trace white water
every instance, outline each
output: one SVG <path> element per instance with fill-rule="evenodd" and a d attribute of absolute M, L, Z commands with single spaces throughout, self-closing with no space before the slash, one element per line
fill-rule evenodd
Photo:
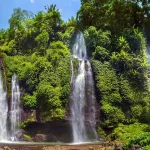
<path fill-rule="evenodd" d="M 87 61 L 88 70 L 87 73 L 87 81 L 86 79 L 87 83 L 88 90 L 87 92 L 89 93 L 87 99 L 88 97 L 88 114 L 87 119 L 89 123 L 91 128 L 90 129 L 91 131 L 94 135 L 95 140 L 99 139 L 98 138 L 98 136 L 95 128 L 96 126 L 96 99 L 95 95 L 94 86 L 93 75 L 91 65 L 89 61 Z"/>
<path fill-rule="evenodd" d="M 3 88 L 2 74 L 0 70 L 0 142 L 5 141 L 7 141 L 7 119 L 8 107 L 6 97 L 6 93 Z"/>
<path fill-rule="evenodd" d="M 21 113 L 19 104 L 20 102 L 20 91 L 17 78 L 15 74 L 14 74 L 12 78 L 12 84 L 11 95 L 12 93 L 11 102 L 10 114 L 11 126 L 11 139 L 12 141 L 16 141 L 18 140 L 17 135 L 18 130 L 19 132 L 19 126 L 21 122 Z"/>
<path fill-rule="evenodd" d="M 150 64 L 150 46 L 148 44 L 147 47 L 146 52 L 148 60 L 148 64 Z"/>
<path fill-rule="evenodd" d="M 96 140 L 97 136 L 97 134 L 95 128 L 96 123 L 95 116 L 95 111 L 96 113 L 95 106 L 95 97 L 92 71 L 90 63 L 87 58 L 86 46 L 85 44 L 84 37 L 82 33 L 78 33 L 76 39 L 75 43 L 72 50 L 73 52 L 73 57 L 77 59 L 78 59 L 79 63 L 78 69 L 78 73 L 76 76 L 74 73 L 74 69 L 75 69 L 71 60 L 72 72 L 71 83 L 72 87 L 71 98 L 71 103 L 70 107 L 71 111 L 71 123 L 73 135 L 73 141 L 74 143 L 78 143 L 87 142 L 93 140 L 88 136 L 88 132 L 86 127 L 85 122 L 88 122 L 89 130 L 91 130 L 90 133 L 94 134 L 94 140 Z M 91 91 L 90 94 L 89 98 L 87 98 L 87 90 L 85 89 L 89 89 Z M 91 115 L 87 115 L 85 119 L 85 113 L 89 114 Z M 86 111 L 86 104 L 88 108 Z"/>

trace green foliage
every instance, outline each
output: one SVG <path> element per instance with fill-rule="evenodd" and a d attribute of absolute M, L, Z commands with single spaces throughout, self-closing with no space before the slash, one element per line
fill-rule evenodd
<path fill-rule="evenodd" d="M 70 50 L 72 46 L 72 42 L 77 31 L 82 30 L 84 34 L 87 47 L 88 56 L 92 59 L 92 66 L 93 70 L 97 96 L 97 100 L 100 104 L 100 125 L 106 129 L 118 127 L 113 132 L 111 136 L 115 139 L 125 140 L 133 134 L 132 130 L 141 135 L 135 137 L 128 143 L 127 147 L 135 143 L 139 143 L 145 146 L 149 138 L 146 138 L 146 133 L 142 133 L 146 126 L 139 124 L 133 124 L 126 126 L 119 123 L 129 124 L 140 121 L 146 123 L 150 123 L 150 106 L 147 75 L 148 71 L 148 64 L 146 56 L 146 41 L 143 35 L 143 31 L 149 31 L 150 20 L 149 1 L 121 0 L 81 0 L 81 7 L 77 13 L 77 20 L 73 17 L 66 22 L 62 21 L 59 10 L 56 9 L 56 5 L 52 5 L 45 7 L 45 11 L 41 11 L 34 15 L 30 12 L 19 8 L 15 9 L 9 21 L 10 27 L 5 30 L 0 30 L 0 53 L 3 54 L 3 60 L 6 68 L 8 91 L 8 95 L 10 95 L 11 87 L 11 77 L 14 72 L 18 77 L 22 95 L 22 101 L 25 109 L 36 109 L 39 113 L 38 117 L 43 122 L 55 119 L 62 119 L 65 115 L 69 97 L 71 72 L 70 59 L 71 58 L 74 68 L 74 74 L 77 74 L 78 68 L 78 61 L 70 56 Z M 32 118 L 22 123 L 22 128 L 36 120 Z M 105 134 L 99 126 L 97 131 L 105 136 Z"/>
<path fill-rule="evenodd" d="M 139 104 L 139 105 L 132 106 L 131 109 L 131 115 L 134 117 L 132 118 L 137 118 L 141 117 L 142 113 L 143 110 L 142 105 Z"/>
<path fill-rule="evenodd" d="M 37 93 L 34 92 L 33 95 L 25 94 L 23 97 L 24 106 L 30 108 L 36 108 L 37 102 L 36 97 Z"/>
<path fill-rule="evenodd" d="M 31 140 L 31 136 L 27 135 L 28 134 L 23 134 L 23 137 L 26 139 Z"/>
<path fill-rule="evenodd" d="M 67 27 L 65 31 L 66 32 L 58 32 L 59 39 L 64 43 L 68 46 L 66 47 L 70 47 L 72 43 L 71 42 L 72 37 L 75 31 L 75 27 L 73 26 L 69 26 L 71 27 Z"/>
<path fill-rule="evenodd" d="M 96 73 L 96 80 L 97 84 L 96 85 L 99 90 L 101 96 L 101 100 L 107 102 L 109 102 L 113 104 L 114 102 L 114 104 L 116 103 L 120 103 L 122 100 L 119 93 L 119 87 L 117 77 L 114 70 L 112 69 L 110 64 L 108 63 L 104 63 L 104 64 L 99 61 L 93 60 L 92 62 L 94 69 L 94 73 Z"/>
<path fill-rule="evenodd" d="M 112 65 L 116 68 L 116 70 L 119 72 L 127 71 L 130 66 L 128 65 L 132 65 L 130 63 L 132 59 L 130 55 L 126 52 L 122 50 L 121 51 L 120 53 L 116 52 L 113 52 L 111 57 L 111 61 Z"/>
<path fill-rule="evenodd" d="M 74 69 L 74 74 L 77 75 L 78 73 L 78 69 L 79 63 L 78 59 L 74 58 L 71 58 L 72 60 L 73 65 Z"/>
<path fill-rule="evenodd" d="M 104 138 L 106 137 L 106 134 L 104 130 L 99 126 L 97 128 L 97 132 L 99 136 L 99 137 Z"/>
<path fill-rule="evenodd" d="M 141 28 L 146 26 L 148 31 L 149 19 L 150 14 L 149 11 L 149 6 L 150 2 L 148 1 L 138 0 L 140 1 L 131 0 L 125 1 L 127 0 L 119 0 L 121 1 L 115 0 L 103 0 L 99 1 L 91 0 L 90 1 L 82 0 L 81 3 L 82 4 L 77 14 L 77 17 L 83 29 L 90 27 L 88 26 L 94 26 L 97 28 L 101 29 L 105 29 L 109 30 L 114 33 L 113 34 L 117 35 L 121 33 L 121 31 L 125 28 L 130 28 L 134 26 L 137 27 Z"/>
<path fill-rule="evenodd" d="M 43 82 L 45 83 L 41 83 L 38 85 L 37 92 L 37 98 L 38 104 L 37 104 L 39 109 L 41 113 L 41 119 L 42 121 L 47 121 L 52 118 L 61 118 L 63 117 L 65 112 L 62 108 L 61 106 L 62 104 L 61 100 L 59 98 L 61 94 L 60 89 L 61 88 L 57 87 L 55 88 L 47 83 Z M 46 117 L 46 120 L 45 119 Z"/>
<path fill-rule="evenodd" d="M 44 55 L 45 53 L 45 51 L 48 45 L 49 35 L 47 31 L 45 30 L 43 30 L 42 33 L 39 34 L 35 39 L 35 40 L 37 43 L 38 50 L 40 54 Z"/>
<path fill-rule="evenodd" d="M 120 106 L 122 102 L 122 99 L 119 92 L 119 86 L 117 77 L 115 71 L 112 69 L 110 64 L 108 63 L 102 63 L 99 61 L 93 60 L 92 63 L 96 79 L 96 86 L 98 90 L 100 97 L 101 108 L 101 112 L 103 117 L 103 125 L 106 127 L 110 128 L 114 127 L 119 123 L 124 121 L 125 117 Z"/>
<path fill-rule="evenodd" d="M 94 59 L 98 60 L 102 62 L 110 60 L 109 59 L 109 54 L 108 50 L 100 46 L 97 46 L 94 53 L 93 54 L 93 59 Z"/>
<path fill-rule="evenodd" d="M 142 150 L 149 150 L 150 149 L 150 145 L 142 147 Z"/>
<path fill-rule="evenodd" d="M 94 51 L 97 46 L 100 46 L 97 48 L 97 52 L 100 48 L 100 47 L 104 47 L 102 48 L 101 48 L 104 52 L 104 48 L 107 49 L 110 45 L 110 35 L 111 35 L 109 31 L 102 32 L 104 31 L 100 30 L 97 30 L 96 27 L 92 26 L 91 26 L 86 30 L 84 32 L 86 43 L 86 47 L 87 45 L 89 55 L 91 55 Z"/>
<path fill-rule="evenodd" d="M 150 96 L 146 97 L 148 100 L 146 100 L 147 104 L 144 106 L 143 111 L 141 118 L 141 121 L 144 122 L 148 122 L 149 124 L 150 119 L 149 121 L 150 115 L 150 108 L 149 101 L 149 97 Z"/>
<path fill-rule="evenodd" d="M 59 61 L 58 67 L 56 71 L 56 72 L 58 75 L 59 79 L 62 79 L 60 80 L 61 90 L 61 96 L 60 98 L 62 102 L 64 108 L 66 108 L 66 106 L 68 103 L 68 99 L 70 92 L 70 83 L 71 71 L 70 67 L 71 69 L 70 62 L 70 57 L 68 56 L 65 57 L 60 59 L 62 60 Z"/>
<path fill-rule="evenodd" d="M 47 56 L 46 56 L 49 62 L 50 60 L 54 66 L 57 65 L 57 64 L 62 57 L 66 57 L 65 56 L 70 54 L 70 53 L 67 47 L 62 42 L 58 41 L 56 42 L 52 42 L 50 45 L 49 49 L 47 51 Z"/>
<path fill-rule="evenodd" d="M 138 144 L 142 147 L 144 147 L 141 149 L 147 149 L 150 142 L 150 132 L 144 132 L 146 133 L 141 133 L 134 136 L 129 139 L 126 143 L 124 147 L 125 150 L 127 150 L 133 146 L 137 144 Z"/>
<path fill-rule="evenodd" d="M 149 110 L 148 86 L 147 73 L 148 68 L 146 54 L 146 46 L 145 39 L 141 31 L 143 31 L 144 21 L 148 19 L 148 18 L 142 14 L 146 10 L 144 6 L 148 6 L 148 2 L 138 1 L 140 2 L 131 1 L 117 0 L 109 1 L 111 0 L 103 1 L 95 1 L 93 0 L 89 1 L 81 1 L 81 7 L 77 14 L 77 17 L 83 29 L 85 29 L 84 33 L 86 41 L 89 54 L 93 56 L 92 59 L 93 59 L 92 63 L 96 84 L 97 97 L 101 105 L 101 121 L 107 126 L 115 126 L 119 123 L 119 119 L 125 123 L 129 123 L 141 120 L 149 122 L 148 120 L 149 116 L 148 114 Z M 121 116 L 116 115 L 116 118 L 110 115 L 115 109 L 120 112 Z M 146 14 L 149 16 L 149 13 Z"/>
<path fill-rule="evenodd" d="M 21 128 L 24 128 L 31 123 L 35 122 L 34 118 L 30 118 L 21 123 Z"/>
<path fill-rule="evenodd" d="M 105 116 L 105 120 L 103 125 L 108 128 L 112 128 L 116 126 L 118 123 L 123 122 L 125 118 L 124 114 L 121 109 L 120 109 L 115 106 L 113 106 L 109 104 L 103 102 L 101 107 L 101 111 L 103 115 L 104 118 Z"/>
<path fill-rule="evenodd" d="M 122 36 L 120 37 L 119 38 L 118 44 L 119 48 L 120 49 L 127 52 L 128 51 L 130 50 L 129 44 L 128 43 L 124 37 Z"/>
<path fill-rule="evenodd" d="M 132 138 L 138 136 L 136 135 L 140 135 L 144 133 L 145 133 L 146 129 L 147 131 L 148 125 L 144 124 L 136 123 L 133 124 L 127 125 L 121 124 L 117 125 L 119 126 L 117 127 L 113 130 L 113 132 L 108 136 L 114 140 L 120 140 L 125 142 L 128 141 Z M 140 143 L 135 143 L 138 144 Z"/>
<path fill-rule="evenodd" d="M 125 36 L 130 47 L 130 51 L 134 52 L 136 54 L 141 54 L 143 55 L 146 50 L 146 45 L 145 45 L 146 43 L 145 38 L 143 36 L 142 32 L 140 32 L 138 28 L 132 28 L 130 29 L 124 29 L 123 33 Z"/>
<path fill-rule="evenodd" d="M 147 91 L 143 89 L 141 91 L 141 86 L 145 86 L 145 82 L 141 84 L 143 85 L 138 85 L 138 87 L 133 84 L 134 81 L 131 82 L 126 72 L 122 72 L 122 70 L 114 70 L 112 65 L 108 62 L 104 61 L 106 62 L 96 60 L 92 60 L 93 71 L 94 71 L 96 83 L 97 91 L 99 99 L 101 106 L 100 111 L 101 109 L 101 116 L 102 124 L 105 128 L 109 128 L 116 127 L 120 122 L 125 123 L 131 123 L 140 120 L 147 120 L 149 116 L 148 114 L 149 110 L 148 108 L 149 104 L 148 92 Z M 124 60 L 125 56 L 123 52 L 121 57 L 120 58 Z M 127 61 L 125 61 L 122 63 L 124 66 Z M 116 59 L 120 59 L 117 56 Z M 115 63 L 118 60 L 114 60 Z M 126 58 L 129 59 L 127 56 Z M 117 67 L 116 65 L 115 68 Z"/>
<path fill-rule="evenodd" d="M 22 98 L 23 104 L 24 102 L 24 107 L 30 109 L 36 109 L 40 112 L 40 116 L 39 116 L 43 122 L 53 119 L 62 118 L 65 114 L 65 108 L 68 102 L 68 100 L 70 89 L 70 53 L 68 49 L 62 42 L 58 41 L 59 42 L 52 42 L 50 46 L 50 49 L 48 49 L 45 56 L 40 56 L 39 53 L 34 53 L 30 56 L 5 56 L 4 59 L 7 70 L 8 82 L 11 83 L 11 77 L 13 73 L 16 73 L 18 77 L 20 82 L 21 90 L 25 93 Z M 9 86 L 9 92 L 11 89 L 10 84 Z"/>
<path fill-rule="evenodd" d="M 134 92 L 131 87 L 128 80 L 126 78 L 125 80 L 125 76 L 124 78 L 122 74 L 120 77 L 119 83 L 120 91 L 121 96 L 123 100 L 124 101 L 128 103 L 132 103 L 133 101 L 134 96 Z"/>

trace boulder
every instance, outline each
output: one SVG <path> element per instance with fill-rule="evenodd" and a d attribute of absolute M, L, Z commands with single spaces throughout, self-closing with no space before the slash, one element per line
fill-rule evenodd
<path fill-rule="evenodd" d="M 115 146 L 115 150 L 123 150 L 123 145 L 120 143 L 116 143 Z"/>
<path fill-rule="evenodd" d="M 45 142 L 47 140 L 47 136 L 44 134 L 36 134 L 34 138 L 33 136 L 33 141 L 36 142 Z"/>

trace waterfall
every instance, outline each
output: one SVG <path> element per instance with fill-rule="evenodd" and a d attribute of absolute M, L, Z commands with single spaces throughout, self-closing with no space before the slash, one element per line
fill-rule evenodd
<path fill-rule="evenodd" d="M 18 130 L 19 132 L 19 126 L 21 122 L 21 113 L 19 104 L 20 102 L 20 91 L 18 81 L 16 76 L 15 73 L 12 77 L 12 84 L 11 95 L 12 93 L 11 98 L 10 116 L 11 124 L 11 139 L 12 141 L 16 141 L 18 140 L 17 135 Z"/>
<path fill-rule="evenodd" d="M 86 46 L 85 43 L 83 34 L 81 32 L 77 34 L 76 38 L 75 43 L 73 46 L 72 53 L 72 57 L 78 60 L 79 62 L 78 71 L 77 76 L 75 73 L 73 63 L 71 59 L 71 63 L 72 70 L 71 85 L 72 88 L 71 93 L 71 102 L 70 106 L 71 116 L 71 123 L 73 135 L 73 142 L 76 143 L 84 142 L 88 142 L 94 139 L 95 141 L 97 138 L 97 134 L 95 128 L 96 122 L 95 115 L 96 111 L 95 106 L 96 102 L 95 98 L 94 87 L 93 77 L 91 65 L 87 58 Z M 93 135 L 91 140 L 91 134 Z M 87 125 L 89 127 L 86 127 L 86 123 Z M 89 136 L 89 132 L 90 130 L 90 134 Z"/>
<path fill-rule="evenodd" d="M 7 119 L 8 107 L 6 97 L 6 93 L 3 88 L 3 85 L 2 74 L 0 70 L 0 141 L 7 141 Z"/>
<path fill-rule="evenodd" d="M 96 99 L 95 95 L 94 86 L 93 75 L 91 65 L 89 61 L 87 61 L 87 65 L 88 69 L 87 74 L 87 89 L 86 94 L 87 92 L 87 98 L 86 96 L 87 100 L 88 107 L 87 110 L 88 108 L 87 113 L 87 120 L 89 123 L 90 127 L 89 132 L 90 130 L 93 135 L 93 139 L 94 137 L 97 141 L 98 137 L 95 127 L 96 127 Z"/>

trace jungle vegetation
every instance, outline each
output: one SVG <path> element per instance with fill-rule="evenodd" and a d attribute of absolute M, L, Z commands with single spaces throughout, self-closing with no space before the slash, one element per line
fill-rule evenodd
<path fill-rule="evenodd" d="M 148 74 L 148 62 L 146 54 L 146 49 L 150 39 L 150 2 L 147 0 L 81 0 L 81 6 L 76 16 L 71 18 L 66 23 L 62 19 L 60 13 L 55 5 L 46 6 L 45 10 L 41 11 L 36 14 L 19 8 L 15 9 L 9 21 L 9 29 L 0 29 L 0 56 L 3 60 L 7 76 L 7 83 L 9 94 L 11 89 L 11 77 L 13 73 L 16 73 L 19 79 L 22 94 L 21 101 L 25 109 L 36 109 L 39 113 L 39 120 L 45 122 L 50 120 L 61 119 L 64 117 L 68 103 L 70 88 L 70 78 L 71 74 L 70 63 L 71 50 L 74 38 L 77 32 L 81 31 L 84 33 L 88 54 L 92 64 L 96 89 L 96 93 L 97 101 L 100 105 L 100 116 L 97 130 L 105 136 L 108 129 L 112 131 L 108 137 L 112 139 L 124 140 L 127 141 L 126 148 L 127 148 L 138 141 L 142 143 L 146 150 L 150 140 L 147 136 L 149 135 L 150 111 L 150 90 Z"/>

